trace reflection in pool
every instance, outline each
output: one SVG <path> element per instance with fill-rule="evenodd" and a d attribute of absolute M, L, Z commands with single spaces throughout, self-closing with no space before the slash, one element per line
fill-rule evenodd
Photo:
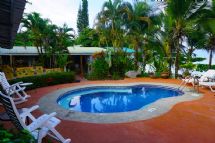
<path fill-rule="evenodd" d="M 124 86 L 91 87 L 73 90 L 61 96 L 57 101 L 59 105 L 66 109 L 68 109 L 81 112 L 102 113 L 109 113 L 124 112 L 137 110 L 145 107 L 145 106 L 158 100 L 158 99 L 171 97 L 183 95 L 181 94 L 183 93 L 179 91 L 171 88 L 152 85 L 137 85 L 135 86 L 128 86 L 124 87 Z"/>

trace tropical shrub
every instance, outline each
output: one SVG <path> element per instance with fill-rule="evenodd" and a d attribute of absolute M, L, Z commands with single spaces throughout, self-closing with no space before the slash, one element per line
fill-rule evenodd
<path fill-rule="evenodd" d="M 16 132 L 12 130 L 9 130 L 11 131 L 5 129 L 1 124 L 0 126 L 0 142 L 3 143 L 34 143 L 36 142 L 34 138 L 30 135 L 28 131 L 24 130 L 20 132 Z"/>
<path fill-rule="evenodd" d="M 106 60 L 105 61 L 105 57 L 104 53 L 102 53 L 94 55 L 94 59 L 95 58 L 91 66 L 92 66 L 92 70 L 87 77 L 88 79 L 93 80 L 99 80 L 106 79 L 108 78 L 109 70 L 109 66 Z"/>
<path fill-rule="evenodd" d="M 27 83 L 29 82 L 33 83 L 32 85 L 28 86 L 27 90 L 28 89 L 32 89 L 48 86 L 59 84 L 68 83 L 74 82 L 75 80 L 75 74 L 72 72 L 57 72 L 53 73 L 48 73 L 43 75 L 39 75 L 26 77 L 14 79 L 9 81 L 11 84 L 22 81 Z"/>
<path fill-rule="evenodd" d="M 111 64 L 110 72 L 112 76 L 113 74 L 114 76 L 115 77 L 124 78 L 126 72 L 130 70 L 133 70 L 135 68 L 133 63 L 131 59 L 124 53 L 120 52 L 114 52 L 116 53 L 112 53 Z"/>

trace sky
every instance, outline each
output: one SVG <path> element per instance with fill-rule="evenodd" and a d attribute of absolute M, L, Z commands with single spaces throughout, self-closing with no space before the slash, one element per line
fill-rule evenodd
<path fill-rule="evenodd" d="M 79 7 L 81 3 L 81 0 L 28 0 L 31 4 L 28 3 L 26 4 L 25 13 L 36 12 L 40 13 L 43 18 L 47 18 L 51 20 L 53 24 L 55 24 L 59 26 L 61 26 L 65 23 L 70 27 L 77 31 L 76 20 L 77 22 L 77 15 Z M 108 0 L 88 0 L 88 7 L 89 19 L 90 27 L 92 27 L 97 14 L 101 11 L 103 3 Z M 206 59 L 203 63 L 207 64 L 208 63 L 208 59 L 209 54 L 205 51 L 196 51 L 196 54 L 200 57 L 208 58 Z M 213 63 L 214 64 L 215 62 L 215 56 L 214 54 Z M 131 2 L 134 0 L 124 0 L 127 1 Z"/>
<path fill-rule="evenodd" d="M 65 23 L 77 31 L 76 24 L 78 11 L 81 1 L 82 0 L 27 0 L 33 4 L 27 4 L 26 6 L 25 13 L 35 12 L 39 12 L 42 16 L 44 18 L 48 18 L 55 24 L 59 26 L 63 25 Z M 103 3 L 107 0 L 88 0 L 88 7 L 89 19 L 90 27 L 92 27 L 97 14 L 98 14 L 99 11 L 101 11 Z M 131 0 L 126 0 L 131 2 L 133 1 Z"/>

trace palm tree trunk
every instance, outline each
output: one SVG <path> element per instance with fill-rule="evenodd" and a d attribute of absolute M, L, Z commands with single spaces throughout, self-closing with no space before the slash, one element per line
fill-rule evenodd
<path fill-rule="evenodd" d="M 135 70 L 139 69 L 138 68 L 138 47 L 136 45 L 135 50 Z"/>
<path fill-rule="evenodd" d="M 176 43 L 176 53 L 175 66 L 175 76 L 176 80 L 178 76 L 179 64 L 179 51 L 180 53 L 179 48 L 179 40 L 177 40 Z"/>
<path fill-rule="evenodd" d="M 171 73 L 172 61 L 172 57 L 170 55 L 170 59 L 168 61 L 169 66 L 167 67 L 169 68 L 168 70 L 170 77 L 172 73 L 172 71 Z"/>
<path fill-rule="evenodd" d="M 211 48 L 209 58 L 209 62 L 208 69 L 211 69 L 212 67 L 212 62 L 213 54 L 213 50 Z"/>

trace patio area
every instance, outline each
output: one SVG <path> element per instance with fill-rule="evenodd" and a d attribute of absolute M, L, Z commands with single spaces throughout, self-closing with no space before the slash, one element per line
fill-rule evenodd
<path fill-rule="evenodd" d="M 213 143 L 215 134 L 214 130 L 215 128 L 215 99 L 214 94 L 209 90 L 205 88 L 200 88 L 200 92 L 204 95 L 202 98 L 197 100 L 179 103 L 173 107 L 170 111 L 158 117 L 146 120 L 126 123 L 104 124 L 89 123 L 73 121 L 63 120 L 61 124 L 57 128 L 63 136 L 71 138 L 73 143 L 115 143 L 119 142 L 128 143 L 182 143 Z M 105 82 L 103 81 L 82 81 L 79 83 L 75 83 L 52 86 L 29 91 L 28 93 L 32 96 L 29 101 L 25 103 L 17 106 L 20 107 L 25 107 L 37 104 L 40 98 L 49 93 L 62 88 L 93 84 L 102 84 Z M 160 79 L 140 78 L 135 79 L 129 79 L 114 81 L 105 81 L 106 83 L 122 83 L 145 82 L 156 82 L 163 83 L 180 84 L 181 80 L 169 79 Z M 8 126 L 11 124 L 8 122 L 4 122 Z M 37 111 L 35 114 L 42 114 Z M 0 108 L 2 112 L 2 108 L 0 107 Z"/>

